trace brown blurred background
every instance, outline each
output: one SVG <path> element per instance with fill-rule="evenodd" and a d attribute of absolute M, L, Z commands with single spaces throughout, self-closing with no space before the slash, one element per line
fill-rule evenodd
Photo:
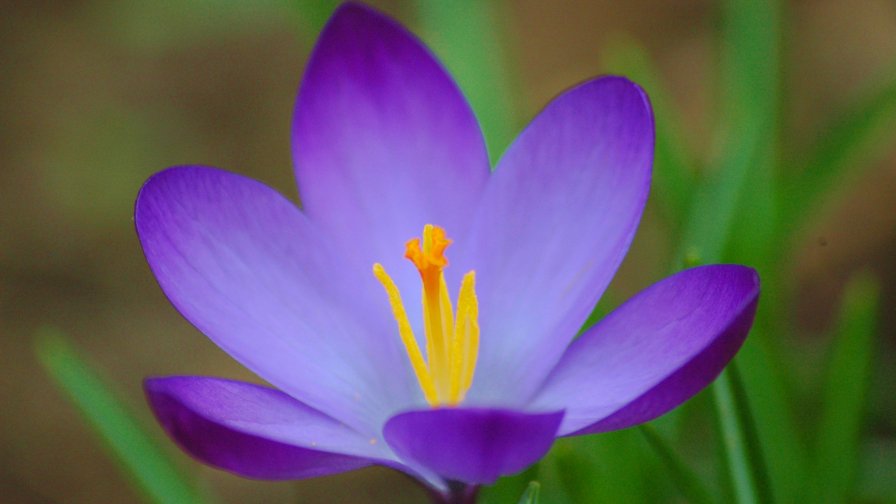
<path fill-rule="evenodd" d="M 34 360 L 32 337 L 36 328 L 47 323 L 61 327 L 132 409 L 158 432 L 142 399 L 141 378 L 153 374 L 202 374 L 255 379 L 188 324 L 168 304 L 144 262 L 132 225 L 132 202 L 143 179 L 169 164 L 207 163 L 259 178 L 294 198 L 289 133 L 294 94 L 313 40 L 309 23 L 283 1 L 116 2 L 97 0 L 5 3 L 0 14 L 0 502 L 132 502 L 139 498 L 95 436 Z M 657 63 L 683 116 L 682 135 L 701 156 L 711 156 L 717 62 L 717 7 L 710 1 L 508 1 L 496 5 L 517 115 L 525 122 L 555 94 L 574 83 L 601 72 L 604 46 L 624 36 L 639 41 Z M 896 144 L 856 182 L 844 188 L 814 215 L 811 230 L 797 240 L 792 277 L 799 297 L 793 346 L 805 349 L 811 363 L 815 339 L 825 338 L 845 280 L 855 271 L 869 268 L 881 277 L 883 288 L 881 367 L 893 367 L 896 289 Z M 786 3 L 784 129 L 793 146 L 806 147 L 821 129 L 896 64 L 896 3 L 889 0 L 805 0 Z M 201 475 L 225 502 L 400 502 L 417 502 L 425 498 L 404 477 L 379 468 L 299 483 L 252 482 L 201 466 L 177 453 L 184 469 Z M 614 289 L 627 295 L 659 278 L 658 263 L 669 245 L 653 204 Z M 891 438 L 896 431 L 892 384 L 875 383 L 871 423 Z M 373 2 L 419 33 L 412 2 Z"/>

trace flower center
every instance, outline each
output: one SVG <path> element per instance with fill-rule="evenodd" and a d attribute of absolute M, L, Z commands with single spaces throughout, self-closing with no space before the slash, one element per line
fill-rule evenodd
<path fill-rule="evenodd" d="M 422 355 L 409 322 L 399 291 L 391 278 L 380 263 L 373 264 L 373 273 L 383 286 L 388 296 L 399 333 L 426 400 L 433 406 L 446 405 L 455 405 L 461 402 L 472 383 L 479 347 L 478 303 L 475 291 L 475 271 L 469 271 L 464 275 L 458 296 L 456 314 L 453 310 L 443 272 L 448 263 L 444 253 L 451 241 L 440 227 L 428 224 L 424 227 L 422 240 L 414 238 L 406 242 L 405 256 L 418 268 L 423 286 L 423 305 L 426 348 L 426 360 Z"/>

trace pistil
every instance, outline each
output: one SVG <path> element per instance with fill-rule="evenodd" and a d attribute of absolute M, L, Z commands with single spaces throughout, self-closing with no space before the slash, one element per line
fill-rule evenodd
<path fill-rule="evenodd" d="M 415 238 L 408 241 L 405 247 L 405 255 L 418 269 L 423 287 L 424 328 L 426 344 L 426 361 L 422 356 L 407 317 L 406 311 L 397 288 L 381 264 L 376 263 L 373 268 L 374 274 L 386 290 L 398 328 L 400 336 L 426 399 L 432 406 L 445 405 L 455 405 L 462 401 L 472 383 L 478 351 L 479 336 L 478 315 L 478 302 L 475 292 L 475 271 L 465 273 L 458 297 L 456 317 L 453 309 L 443 271 L 448 264 L 444 252 L 451 243 L 442 228 L 428 224 L 424 228 L 422 240 Z"/>

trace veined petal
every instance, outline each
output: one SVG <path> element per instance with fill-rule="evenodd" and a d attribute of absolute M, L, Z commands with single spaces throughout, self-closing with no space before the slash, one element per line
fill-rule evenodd
<path fill-rule="evenodd" d="M 564 412 L 534 413 L 495 409 L 457 408 L 437 408 L 401 413 L 390 419 L 384 427 L 384 436 L 396 454 L 413 466 L 418 465 L 449 480 L 456 480 L 471 484 L 491 484 L 500 477 L 521 471 L 545 455 L 552 444 Z"/>
<path fill-rule="evenodd" d="M 166 170 L 147 180 L 138 197 L 135 215 L 136 227 L 146 258 L 162 289 L 174 305 L 197 328 L 245 366 L 291 396 L 362 431 L 376 432 L 395 410 L 424 403 L 398 339 L 382 337 L 394 331 L 386 304 L 368 267 L 361 271 L 346 267 L 340 251 L 328 244 L 296 207 L 272 189 L 256 181 L 224 171 L 201 167 L 183 167 Z"/>
<path fill-rule="evenodd" d="M 573 343 L 550 376 L 534 402 L 535 407 L 567 409 L 560 431 L 561 436 L 616 430 L 648 421 L 676 407 L 712 382 L 741 346 L 751 326 L 759 295 L 759 277 L 751 268 L 734 265 L 712 265 L 683 271 L 648 288 L 617 309 Z"/>
<path fill-rule="evenodd" d="M 208 377 L 185 377 L 147 378 L 144 387 L 149 403 L 163 428 L 183 449 L 202 462 L 248 477 L 263 479 L 299 479 L 326 475 L 357 469 L 391 457 L 384 444 L 371 443 L 357 432 L 276 390 L 252 384 Z"/>
<path fill-rule="evenodd" d="M 653 147 L 653 122 L 650 106 L 642 89 L 624 78 L 608 77 L 586 82 L 560 95 L 530 124 L 500 161 L 477 215 L 469 246 L 459 240 L 454 252 L 462 257 L 455 263 L 461 271 L 476 269 L 480 304 L 481 347 L 477 375 L 467 398 L 480 404 L 505 404 L 514 406 L 528 399 L 552 368 L 608 284 L 629 247 L 644 208 L 649 188 Z"/>
<path fill-rule="evenodd" d="M 390 273 L 410 306 L 420 306 L 418 273 L 401 258 L 402 245 L 428 223 L 438 224 L 456 236 L 464 235 L 490 171 L 484 141 L 472 111 L 450 77 L 418 39 L 395 22 L 367 7 L 349 3 L 339 8 L 321 34 L 304 75 L 295 110 L 293 129 L 293 152 L 303 211 L 334 237 L 337 246 L 352 252 L 367 271 L 374 262 L 381 262 Z M 420 327 L 419 310 L 408 313 L 416 329 Z"/>

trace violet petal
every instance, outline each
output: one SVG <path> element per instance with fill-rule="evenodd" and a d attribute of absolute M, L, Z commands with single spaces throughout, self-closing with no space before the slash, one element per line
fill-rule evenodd
<path fill-rule="evenodd" d="M 408 307 L 420 307 L 420 285 L 418 272 L 403 257 L 405 241 L 421 234 L 424 224 L 431 223 L 445 228 L 451 238 L 464 235 L 489 174 L 487 152 L 476 119 L 455 83 L 421 42 L 398 23 L 367 7 L 355 4 L 341 5 L 322 32 L 306 70 L 297 100 L 293 128 L 293 152 L 304 213 L 334 236 L 335 243 L 352 255 L 366 272 L 374 262 L 381 262 L 396 282 Z M 419 328 L 420 309 L 410 309 L 408 315 Z"/>
<path fill-rule="evenodd" d="M 678 273 L 646 289 L 610 314 L 571 345 L 534 402 L 535 406 L 545 408 L 566 408 L 566 413 L 559 434 L 570 435 L 616 430 L 648 421 L 676 407 L 712 382 L 741 346 L 751 326 L 759 295 L 759 276 L 751 268 L 735 265 L 715 265 L 695 268 Z"/>
<path fill-rule="evenodd" d="M 174 305 L 197 328 L 245 366 L 295 398 L 362 431 L 375 432 L 394 411 L 425 403 L 398 338 L 382 337 L 395 331 L 386 300 L 372 275 L 362 275 L 345 267 L 338 250 L 327 243 L 295 206 L 264 184 L 232 173 L 205 167 L 184 167 L 165 170 L 149 179 L 139 193 L 135 215 L 136 227 L 146 258 L 162 289 Z"/>
<path fill-rule="evenodd" d="M 556 363 L 613 276 L 628 249 L 640 219 L 649 190 L 653 145 L 653 122 L 650 106 L 641 88 L 622 77 L 605 77 L 581 84 L 554 99 L 510 147 L 490 181 L 472 233 L 473 242 L 457 264 L 460 270 L 476 269 L 480 307 L 481 342 L 479 362 L 469 399 L 479 404 L 519 405 L 513 402 L 529 397 Z"/>
<path fill-rule="evenodd" d="M 389 453 L 339 422 L 308 407 L 277 390 L 247 383 L 207 377 L 185 377 L 148 378 L 144 385 L 149 402 L 162 427 L 183 449 L 202 462 L 248 477 L 263 479 L 296 479 L 320 476 L 352 470 L 375 463 L 379 459 L 389 457 Z"/>
<path fill-rule="evenodd" d="M 402 459 L 425 468 L 449 480 L 456 480 L 471 484 L 491 484 L 500 477 L 521 471 L 545 455 L 552 444 L 563 416 L 563 411 L 544 413 L 526 413 L 512 410 L 465 408 L 461 407 L 420 410 L 401 413 L 390 419 L 384 427 L 384 436 L 391 447 Z"/>

